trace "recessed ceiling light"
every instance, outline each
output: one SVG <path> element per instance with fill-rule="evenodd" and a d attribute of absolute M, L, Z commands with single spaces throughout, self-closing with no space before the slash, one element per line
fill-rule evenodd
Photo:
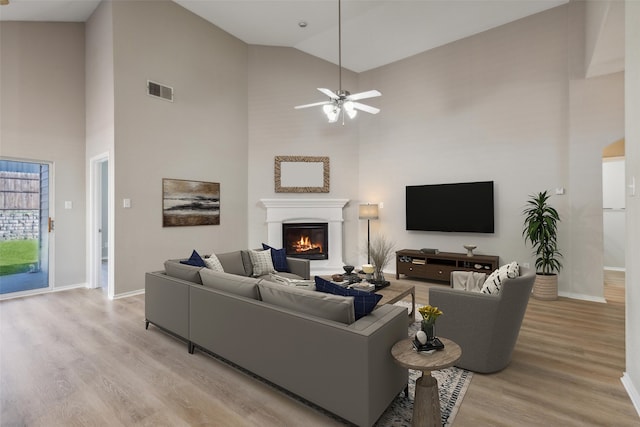
<path fill-rule="evenodd" d="M 299 21 L 298 24 L 299 27 L 302 28 L 306 28 L 308 24 L 307 23 L 306 21 Z"/>

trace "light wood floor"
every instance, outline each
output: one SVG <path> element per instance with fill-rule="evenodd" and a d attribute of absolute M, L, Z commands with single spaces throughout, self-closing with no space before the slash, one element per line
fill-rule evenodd
<path fill-rule="evenodd" d="M 191 425 L 240 426 L 338 426 L 335 421 L 200 352 L 189 356 L 185 344 L 151 326 L 148 331 L 144 329 L 144 295 L 113 301 L 107 300 L 100 290 L 79 289 L 0 302 L 0 426 L 184 426 Z M 500 373 L 489 375 L 475 374 L 453 426 L 639 426 L 640 420 L 620 382 L 624 367 L 624 287 L 612 283 L 606 286 L 607 305 L 560 298 L 552 302 L 531 300 L 511 365 Z M 428 282 L 416 282 L 418 303 L 428 303 Z"/>

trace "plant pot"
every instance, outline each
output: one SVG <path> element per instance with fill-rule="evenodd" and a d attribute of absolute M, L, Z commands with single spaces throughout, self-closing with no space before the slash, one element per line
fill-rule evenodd
<path fill-rule="evenodd" d="M 550 274 L 546 275 L 537 273 L 533 289 L 533 297 L 540 300 L 556 300 L 558 297 L 558 288 L 557 284 L 558 280 L 558 274 Z"/>

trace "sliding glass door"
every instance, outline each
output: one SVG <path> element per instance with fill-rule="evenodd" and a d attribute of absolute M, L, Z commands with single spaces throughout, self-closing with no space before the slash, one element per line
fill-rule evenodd
<path fill-rule="evenodd" d="M 0 159 L 0 294 L 4 295 L 49 287 L 49 234 L 53 225 L 50 219 L 49 212 L 50 166 L 46 163 Z"/>

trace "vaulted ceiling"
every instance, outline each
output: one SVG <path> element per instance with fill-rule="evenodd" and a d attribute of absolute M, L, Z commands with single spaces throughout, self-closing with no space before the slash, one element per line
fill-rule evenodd
<path fill-rule="evenodd" d="M 570 2 L 563 0 L 342 0 L 342 63 L 344 67 L 356 72 L 366 71 L 525 17 Z M 249 44 L 292 47 L 334 63 L 338 63 L 338 0 L 172 0 L 180 5 Z M 86 21 L 101 0 L 11 0 L 9 5 L 0 7 L 0 21 Z M 601 62 L 613 63 L 623 50 L 624 32 L 620 33 L 620 18 L 624 24 L 624 12 L 620 13 L 608 13 L 609 24 L 603 24 L 588 65 L 599 68 Z M 619 2 L 603 0 L 602 4 L 614 4 Z"/>

